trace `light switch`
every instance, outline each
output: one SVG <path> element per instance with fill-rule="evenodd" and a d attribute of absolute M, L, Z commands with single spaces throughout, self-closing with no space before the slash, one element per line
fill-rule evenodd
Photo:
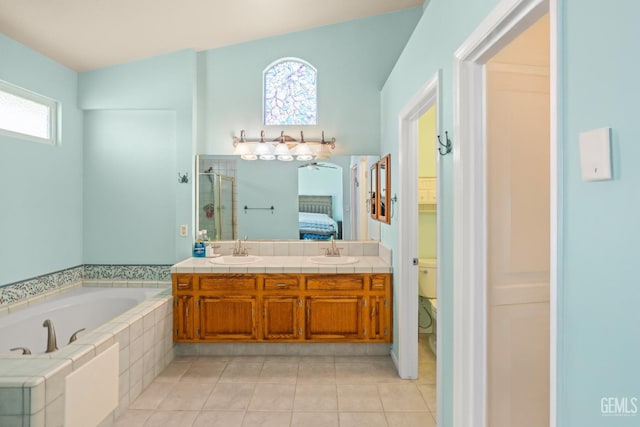
<path fill-rule="evenodd" d="M 180 236 L 183 237 L 187 237 L 188 233 L 188 226 L 186 225 L 180 225 Z"/>
<path fill-rule="evenodd" d="M 579 137 L 581 168 L 582 181 L 594 181 L 611 179 L 611 167 L 610 140 L 611 128 L 607 127 L 580 133 Z"/>

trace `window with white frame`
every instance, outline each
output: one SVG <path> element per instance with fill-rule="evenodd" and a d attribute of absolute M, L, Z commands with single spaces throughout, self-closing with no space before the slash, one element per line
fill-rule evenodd
<path fill-rule="evenodd" d="M 264 125 L 317 125 L 317 71 L 312 65 L 298 58 L 284 58 L 268 66 L 264 72 L 263 98 L 264 102 Z"/>
<path fill-rule="evenodd" d="M 53 100 L 18 87 L 0 81 L 0 133 L 6 135 L 32 141 L 55 145 L 57 138 L 57 115 L 58 103 Z"/>

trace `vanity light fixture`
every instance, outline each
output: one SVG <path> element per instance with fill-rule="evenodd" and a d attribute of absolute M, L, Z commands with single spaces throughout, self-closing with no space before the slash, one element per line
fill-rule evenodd
<path fill-rule="evenodd" d="M 323 130 L 321 140 L 306 140 L 302 131 L 300 133 L 300 141 L 286 135 L 282 131 L 279 137 L 271 141 L 266 140 L 264 131 L 261 131 L 259 139 L 250 139 L 246 138 L 245 130 L 241 130 L 240 137 L 233 137 L 234 154 L 239 155 L 244 160 L 272 160 L 277 159 L 281 161 L 291 161 L 294 159 L 301 161 L 308 161 L 317 158 L 327 159 L 335 148 L 335 137 L 330 140 L 326 141 Z"/>
<path fill-rule="evenodd" d="M 258 156 L 262 160 L 272 160 L 276 159 L 274 152 L 274 147 L 272 143 L 266 143 L 264 135 L 264 131 L 261 131 L 260 139 L 259 143 L 255 146 L 254 154 Z"/>

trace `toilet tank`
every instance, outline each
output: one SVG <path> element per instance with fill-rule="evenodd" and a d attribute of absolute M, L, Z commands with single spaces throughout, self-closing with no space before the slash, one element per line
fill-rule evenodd
<path fill-rule="evenodd" d="M 436 291 L 437 276 L 436 259 L 421 259 L 419 261 L 419 295 L 428 298 L 437 298 Z"/>

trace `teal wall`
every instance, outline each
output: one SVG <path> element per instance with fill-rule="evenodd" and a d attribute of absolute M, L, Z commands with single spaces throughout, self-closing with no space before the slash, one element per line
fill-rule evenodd
<path fill-rule="evenodd" d="M 0 80 L 10 83 L 59 101 L 61 110 L 61 141 L 56 147 L 0 135 L 0 286 L 82 264 L 82 230 L 83 226 L 82 199 L 82 115 L 77 106 L 77 74 L 28 48 L 0 34 Z"/>
<path fill-rule="evenodd" d="M 175 264 L 175 240 L 173 231 L 175 223 L 177 181 L 175 160 L 176 144 L 176 115 L 174 111 L 158 110 L 95 110 L 85 112 L 84 125 L 85 129 L 84 166 L 84 262 L 90 264 Z"/>
<path fill-rule="evenodd" d="M 123 263 L 156 264 L 174 263 L 191 255 L 194 215 L 193 179 L 189 185 L 178 184 L 178 173 L 187 173 L 193 178 L 196 133 L 194 129 L 196 77 L 196 52 L 186 50 L 79 74 L 79 106 L 86 112 L 84 188 L 85 244 L 84 263 Z M 153 115 L 149 110 L 160 110 L 171 114 L 171 126 L 164 126 L 157 123 L 160 113 Z M 179 224 L 189 224 L 190 237 L 179 237 Z M 111 142 L 103 134 L 110 128 L 114 153 L 104 154 Z M 148 186 L 146 196 L 139 198 L 142 181 Z M 117 178 L 109 179 L 104 168 L 105 162 Z M 105 205 L 119 211 L 108 217 L 104 210 Z M 140 177 L 140 182 L 124 185 L 124 178 L 135 180 L 136 176 Z M 163 195 L 150 206 L 149 199 L 154 194 Z M 112 233 L 105 245 L 99 242 L 108 233 Z M 138 124 L 130 121 L 137 111 Z M 151 207 L 155 212 L 153 216 L 145 216 Z M 142 248 L 140 238 L 150 239 Z M 164 134 L 158 134 L 159 126 L 163 127 Z M 147 139 L 154 135 L 158 137 L 158 141 Z M 132 216 L 139 220 L 132 223 Z"/>
<path fill-rule="evenodd" d="M 561 271 L 558 300 L 558 426 L 636 426 L 639 415 L 627 417 L 602 417 L 601 412 L 602 397 L 638 398 L 640 343 L 635 337 L 635 325 L 640 324 L 640 313 L 636 307 L 640 298 L 640 289 L 637 285 L 637 244 L 640 240 L 640 200 L 637 196 L 640 170 L 634 163 L 640 156 L 640 130 L 636 127 L 634 94 L 640 93 L 635 45 L 640 36 L 637 18 L 640 14 L 640 4 L 629 0 L 604 5 L 594 0 L 561 0 L 561 30 L 559 36 L 560 70 L 563 98 L 559 116 L 563 175 L 560 183 L 562 195 Z M 382 92 L 382 152 L 390 152 L 397 159 L 398 112 L 438 69 L 442 70 L 441 129 L 453 131 L 453 54 L 458 47 L 497 4 L 496 0 L 431 0 Z M 443 294 L 439 301 L 443 316 L 443 333 L 438 342 L 443 346 L 443 411 L 439 413 L 440 425 L 452 425 L 452 247 L 452 155 L 440 159 L 443 223 L 440 231 L 443 235 L 442 260 Z M 604 126 L 612 126 L 612 150 L 614 177 L 612 181 L 589 183 L 580 180 L 578 138 L 579 132 Z M 397 225 L 382 227 L 382 240 L 395 250 L 398 245 Z M 392 165 L 393 180 L 397 183 L 397 168 Z"/>
<path fill-rule="evenodd" d="M 400 169 L 398 162 L 398 113 L 438 70 L 442 70 L 441 79 L 441 103 L 439 113 L 439 129 L 448 131 L 455 145 L 455 134 L 453 130 L 453 62 L 454 52 L 497 4 L 498 0 L 430 0 L 421 18 L 381 92 L 381 154 L 391 153 L 392 182 L 398 183 Z M 453 283 L 453 193 L 453 182 L 452 155 L 440 157 L 439 187 L 442 217 L 440 228 L 442 246 L 440 255 L 441 267 L 438 272 L 442 280 L 442 292 L 438 298 L 442 332 L 437 344 L 442 347 L 443 358 L 437 360 L 443 370 L 443 383 L 439 385 L 442 391 L 442 412 L 438 412 L 439 426 L 452 426 L 452 397 L 453 319 L 452 315 Z M 391 225 L 381 224 L 381 240 L 392 249 L 394 270 L 399 265 L 396 257 L 399 239 L 397 221 L 392 221 Z M 395 302 L 401 286 L 416 286 L 416 283 L 404 284 L 396 282 L 394 284 Z M 397 354 L 398 348 L 396 341 L 391 349 Z M 396 328 L 394 337 L 399 336 Z"/>
<path fill-rule="evenodd" d="M 564 103 L 560 120 L 564 127 L 561 139 L 564 152 L 562 189 L 564 196 L 562 251 L 564 267 L 558 302 L 559 315 L 558 348 L 559 371 L 558 426 L 612 427 L 640 425 L 640 414 L 627 417 L 602 417 L 600 413 L 601 397 L 640 398 L 640 341 L 635 333 L 640 321 L 640 289 L 637 269 L 640 237 L 640 166 L 640 130 L 638 126 L 636 97 L 639 92 L 637 42 L 640 38 L 640 3 L 630 0 L 622 0 L 605 4 L 592 0 L 565 0 L 563 4 L 563 31 L 561 47 L 563 66 L 561 77 L 564 84 Z M 579 132 L 606 126 L 612 127 L 613 180 L 601 182 L 584 182 L 580 179 L 578 141 Z"/>
<path fill-rule="evenodd" d="M 232 154 L 232 136 L 245 129 L 248 137 L 257 137 L 263 128 L 269 137 L 279 136 L 281 129 L 297 139 L 302 126 L 264 126 L 262 118 L 262 73 L 269 64 L 283 57 L 298 57 L 312 64 L 318 70 L 318 126 L 303 126 L 306 138 L 319 137 L 323 129 L 327 137 L 337 137 L 336 154 L 379 154 L 380 132 L 378 124 L 380 117 L 380 90 L 421 14 L 420 7 L 245 43 L 199 53 L 199 125 L 202 129 L 197 148 L 199 154 Z"/>

